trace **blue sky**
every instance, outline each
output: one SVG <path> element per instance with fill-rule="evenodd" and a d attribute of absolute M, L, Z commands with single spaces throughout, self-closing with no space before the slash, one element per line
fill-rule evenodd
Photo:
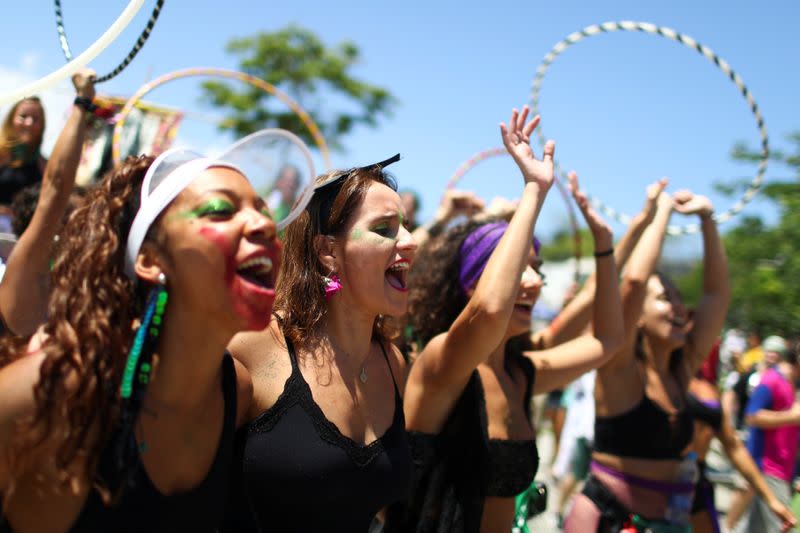
<path fill-rule="evenodd" d="M 671 27 L 711 47 L 741 75 L 761 106 L 774 149 L 788 148 L 783 136 L 800 127 L 797 99 L 799 46 L 795 35 L 800 19 L 800 4 L 793 0 L 767 2 L 719 1 L 667 1 L 471 2 L 264 1 L 230 0 L 222 2 L 168 0 L 150 39 L 128 70 L 98 89 L 102 92 L 127 96 L 148 79 L 178 69 L 195 66 L 236 68 L 236 58 L 224 52 L 228 39 L 278 29 L 292 22 L 310 28 L 330 45 L 348 39 L 359 45 L 363 58 L 354 73 L 367 81 L 389 88 L 399 101 L 392 115 L 374 129 L 360 128 L 344 139 L 346 151 L 333 154 L 334 165 L 344 167 L 377 161 L 399 151 L 404 159 L 392 169 L 402 187 L 417 189 L 423 197 L 423 215 L 431 215 L 447 180 L 461 162 L 474 153 L 500 144 L 497 124 L 508 117 L 510 108 L 528 103 L 532 79 L 542 57 L 563 37 L 590 24 L 614 20 L 638 20 Z M 622 33 L 597 36 L 568 49 L 551 67 L 541 92 L 542 126 L 547 136 L 557 141 L 557 157 L 566 168 L 576 168 L 586 189 L 623 211 L 633 212 L 641 205 L 645 185 L 663 175 L 671 176 L 673 190 L 686 187 L 711 195 L 721 212 L 732 201 L 712 193 L 712 181 L 751 176 L 755 167 L 731 163 L 728 152 L 735 141 L 759 142 L 754 120 L 738 91 L 714 66 L 697 53 L 665 39 L 640 34 Z M 4 4 L 0 28 L 5 44 L 0 50 L 0 93 L 63 66 L 50 0 L 32 0 Z M 62 0 L 67 33 L 75 54 L 91 44 L 125 8 L 127 1 L 82 2 Z M 481 164 L 461 182 L 488 200 L 495 195 L 513 196 L 520 190 L 520 180 L 509 160 L 502 158 Z M 135 21 L 91 66 L 104 74 L 126 54 L 147 19 L 155 0 L 148 0 Z M 149 100 L 215 115 L 199 101 L 198 80 L 184 80 L 151 94 Z M 199 120 L 186 120 L 181 141 L 210 148 L 230 141 Z M 564 204 L 554 191 L 547 203 L 536 231 L 545 236 L 564 223 Z M 48 104 L 49 136 L 53 137 L 71 95 L 64 85 L 45 95 Z M 676 253 L 698 253 L 698 238 L 676 239 L 669 247 Z M 745 211 L 771 217 L 766 204 L 758 201 Z M 767 177 L 787 176 L 787 170 L 772 166 Z"/>

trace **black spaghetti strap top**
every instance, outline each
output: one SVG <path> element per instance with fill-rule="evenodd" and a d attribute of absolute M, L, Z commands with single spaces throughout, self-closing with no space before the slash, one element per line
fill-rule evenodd
<path fill-rule="evenodd" d="M 8 165 L 0 167 L 0 204 L 7 205 L 11 204 L 16 194 L 24 188 L 39 182 L 43 179 L 38 158 L 32 161 L 26 162 L 21 166 L 15 167 Z"/>
<path fill-rule="evenodd" d="M 154 486 L 140 461 L 134 476 L 134 485 L 124 491 L 119 502 L 111 507 L 104 505 L 96 490 L 92 491 L 80 515 L 70 531 L 74 533 L 139 533 L 216 532 L 223 516 L 229 473 L 233 464 L 237 404 L 236 377 L 232 357 L 226 353 L 223 362 L 223 390 L 225 406 L 223 427 L 216 456 L 206 478 L 196 487 L 185 492 L 165 496 Z M 100 466 L 101 472 L 113 464 L 111 453 L 104 453 Z M 112 450 L 114 446 L 107 446 L 106 451 Z"/>
<path fill-rule="evenodd" d="M 282 393 L 275 404 L 238 433 L 237 451 L 240 471 L 229 494 L 229 503 L 222 532 L 228 533 L 259 532 L 301 533 L 318 532 L 366 533 L 373 518 L 383 507 L 408 497 L 412 474 L 411 455 L 406 435 L 402 401 L 395 381 L 393 422 L 382 437 L 367 445 L 362 445 L 343 435 L 335 425 L 327 419 L 313 399 L 311 390 L 300 372 L 292 343 L 286 339 L 292 370 Z M 381 346 L 384 357 L 389 365 L 385 349 Z"/>

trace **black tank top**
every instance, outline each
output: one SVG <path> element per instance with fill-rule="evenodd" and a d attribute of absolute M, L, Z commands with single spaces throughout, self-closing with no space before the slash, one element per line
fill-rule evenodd
<path fill-rule="evenodd" d="M 155 533 L 202 532 L 215 533 L 221 523 L 224 510 L 229 473 L 233 465 L 235 428 L 237 407 L 236 377 L 232 357 L 226 353 L 223 362 L 223 391 L 225 404 L 223 428 L 215 459 L 205 479 L 196 487 L 185 492 L 166 496 L 159 492 L 148 476 L 140 461 L 134 476 L 134 485 L 126 490 L 117 504 L 111 507 L 104 505 L 97 491 L 93 490 L 76 522 L 71 529 L 72 533 Z M 112 453 L 104 453 L 100 467 L 101 471 L 113 467 Z M 112 450 L 114 446 L 107 446 L 106 451 Z"/>
<path fill-rule="evenodd" d="M 720 403 L 716 401 L 702 401 L 692 394 L 688 394 L 687 408 L 689 412 L 695 420 L 707 424 L 717 432 L 721 431 L 723 420 L 723 415 Z"/>
<path fill-rule="evenodd" d="M 314 402 L 310 388 L 300 372 L 292 343 L 286 339 L 292 371 L 277 402 L 238 433 L 237 451 L 240 471 L 229 494 L 229 503 L 222 531 L 227 533 L 258 532 L 319 532 L 366 533 L 374 516 L 387 505 L 407 498 L 411 487 L 412 466 L 410 448 L 406 437 L 402 401 L 395 382 L 393 422 L 383 436 L 368 445 L 362 445 L 343 435 Z M 385 350 L 381 344 L 384 357 L 389 365 Z"/>
<path fill-rule="evenodd" d="M 692 440 L 694 427 L 692 415 L 686 405 L 672 417 L 646 395 L 646 385 L 642 376 L 643 386 L 641 402 L 628 411 L 614 416 L 604 417 L 596 416 L 595 423 L 594 450 L 622 457 L 649 459 L 680 459 L 683 452 Z"/>
<path fill-rule="evenodd" d="M 5 205 L 10 205 L 18 192 L 28 186 L 42 181 L 42 174 L 38 160 L 34 160 L 26 163 L 19 167 L 4 166 L 0 167 L 0 204 Z"/>

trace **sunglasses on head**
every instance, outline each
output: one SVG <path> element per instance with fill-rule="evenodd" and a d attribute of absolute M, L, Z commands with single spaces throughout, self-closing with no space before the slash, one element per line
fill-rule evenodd
<path fill-rule="evenodd" d="M 356 167 L 336 173 L 329 177 L 323 182 L 314 186 L 314 192 L 319 191 L 341 182 L 348 177 L 357 172 L 362 171 L 369 171 L 380 170 L 400 160 L 400 153 L 380 162 L 360 167 Z"/>

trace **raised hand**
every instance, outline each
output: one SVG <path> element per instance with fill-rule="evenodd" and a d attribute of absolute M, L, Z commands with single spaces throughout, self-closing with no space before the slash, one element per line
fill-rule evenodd
<path fill-rule="evenodd" d="M 568 174 L 569 188 L 573 197 L 581 212 L 594 238 L 596 250 L 604 251 L 612 247 L 613 235 L 611 228 L 599 214 L 595 210 L 591 205 L 585 193 L 580 190 L 577 173 L 572 171 Z"/>
<path fill-rule="evenodd" d="M 447 189 L 441 200 L 439 211 L 441 212 L 443 218 L 448 220 L 458 215 L 462 215 L 470 217 L 478 213 L 484 209 L 484 202 L 471 191 L 462 191 L 454 189 Z"/>
<path fill-rule="evenodd" d="M 93 69 L 83 68 L 74 73 L 72 77 L 72 81 L 76 91 L 76 95 L 80 97 L 88 98 L 89 100 L 93 100 L 95 96 L 95 89 L 94 84 L 96 77 L 96 73 Z"/>
<path fill-rule="evenodd" d="M 673 209 L 679 213 L 686 215 L 699 215 L 702 217 L 711 215 L 713 212 L 713 206 L 711 202 L 707 197 L 700 195 L 696 195 L 687 190 L 682 190 L 673 194 Z"/>
<path fill-rule="evenodd" d="M 668 178 L 664 177 L 658 181 L 648 186 L 646 190 L 646 199 L 645 204 L 641 212 L 647 224 L 651 223 L 655 215 L 658 204 L 658 200 L 668 184 Z"/>
<path fill-rule="evenodd" d="M 541 120 L 538 115 L 526 124 L 529 109 L 526 104 L 520 114 L 516 108 L 513 112 L 507 128 L 504 123 L 500 123 L 501 135 L 504 145 L 521 170 L 526 183 L 537 183 L 544 193 L 551 187 L 554 178 L 553 161 L 555 143 L 551 140 L 546 143 L 541 160 L 536 159 L 530 144 L 530 136 Z"/>

